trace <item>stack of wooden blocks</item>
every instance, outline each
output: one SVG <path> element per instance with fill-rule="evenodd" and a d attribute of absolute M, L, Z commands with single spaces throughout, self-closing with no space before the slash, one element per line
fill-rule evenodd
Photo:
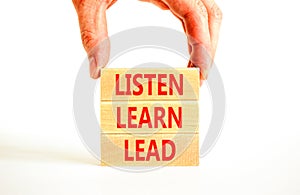
<path fill-rule="evenodd" d="M 199 128 L 198 130 L 199 118 L 198 104 L 199 96 L 199 73 L 198 69 L 167 69 L 103 69 L 101 79 L 101 118 L 100 122 L 101 136 L 101 165 L 106 166 L 197 166 L 199 163 Z"/>

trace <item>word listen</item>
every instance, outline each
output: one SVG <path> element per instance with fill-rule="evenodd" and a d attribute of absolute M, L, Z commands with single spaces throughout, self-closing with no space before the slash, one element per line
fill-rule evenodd
<path fill-rule="evenodd" d="M 115 75 L 116 83 L 116 93 L 114 93 L 118 96 L 131 95 L 135 96 L 139 96 L 146 92 L 144 92 L 144 89 L 143 84 L 141 80 L 145 82 L 147 86 L 148 89 L 146 93 L 150 96 L 153 95 L 158 95 L 162 96 L 173 95 L 174 93 L 173 89 L 177 89 L 177 94 L 182 95 L 183 95 L 183 74 L 179 74 L 179 81 L 177 81 L 175 75 L 173 74 L 142 74 L 138 73 L 136 74 L 125 74 L 125 85 L 119 83 L 120 75 L 118 74 Z M 153 94 L 153 86 L 154 82 L 157 86 L 157 92 Z M 121 86 L 125 87 L 123 88 L 125 89 L 121 89 Z M 139 88 L 138 89 L 134 90 L 135 87 Z"/>

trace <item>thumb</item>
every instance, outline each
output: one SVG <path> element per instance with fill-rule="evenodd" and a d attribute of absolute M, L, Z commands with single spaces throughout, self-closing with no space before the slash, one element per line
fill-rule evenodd
<path fill-rule="evenodd" d="M 78 1 L 80 0 L 73 0 L 73 3 L 77 11 L 80 29 L 82 42 L 85 49 L 88 55 L 90 63 L 90 76 L 95 79 L 99 78 L 101 69 L 106 66 L 109 58 L 110 46 L 108 38 L 106 16 L 106 10 L 109 5 L 106 1 L 84 0 Z"/>

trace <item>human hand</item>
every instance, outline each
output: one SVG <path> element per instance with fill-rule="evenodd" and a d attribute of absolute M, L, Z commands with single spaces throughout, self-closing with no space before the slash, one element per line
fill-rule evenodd
<path fill-rule="evenodd" d="M 200 76 L 201 84 L 207 79 L 209 71 L 211 68 L 216 51 L 221 23 L 222 19 L 222 12 L 214 1 L 215 0 L 141 0 L 141 1 L 153 3 L 159 7 L 164 10 L 170 10 L 182 23 L 183 27 L 188 39 L 188 44 L 190 56 L 188 67 L 200 67 Z"/>
<path fill-rule="evenodd" d="M 106 10 L 116 2 L 116 0 L 73 0 L 73 3 L 78 15 L 79 22 L 82 42 L 85 49 L 88 55 L 89 60 L 90 64 L 90 76 L 95 79 L 99 78 L 101 69 L 105 67 L 108 62 L 109 58 L 110 50 L 110 43 L 108 37 L 106 18 Z"/>
<path fill-rule="evenodd" d="M 199 67 L 201 71 L 200 76 L 201 83 L 206 79 L 213 62 L 217 46 L 222 17 L 222 13 L 221 11 L 213 0 L 142 0 L 140 1 L 150 2 L 165 10 L 169 10 L 182 22 L 185 33 L 186 32 L 188 39 L 189 52 L 191 56 L 187 67 Z M 117 1 L 115 0 L 73 0 L 74 5 L 78 14 L 81 32 L 82 41 L 85 49 L 87 51 L 90 63 L 90 74 L 92 78 L 96 79 L 100 77 L 100 71 L 107 63 L 109 58 L 110 46 L 108 38 L 106 19 L 105 11 Z"/>

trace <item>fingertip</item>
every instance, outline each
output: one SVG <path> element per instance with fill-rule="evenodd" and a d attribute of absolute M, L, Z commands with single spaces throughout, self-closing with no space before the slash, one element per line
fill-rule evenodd
<path fill-rule="evenodd" d="M 89 59 L 90 73 L 90 77 L 94 79 L 98 79 L 100 76 L 100 69 L 99 69 L 96 61 L 94 57 L 90 57 Z"/>
<path fill-rule="evenodd" d="M 200 79 L 203 80 L 207 80 L 207 76 L 208 76 L 206 71 L 202 70 L 200 72 Z"/>
<path fill-rule="evenodd" d="M 100 78 L 101 73 L 100 70 L 96 69 L 90 76 L 92 79 L 96 79 Z"/>

